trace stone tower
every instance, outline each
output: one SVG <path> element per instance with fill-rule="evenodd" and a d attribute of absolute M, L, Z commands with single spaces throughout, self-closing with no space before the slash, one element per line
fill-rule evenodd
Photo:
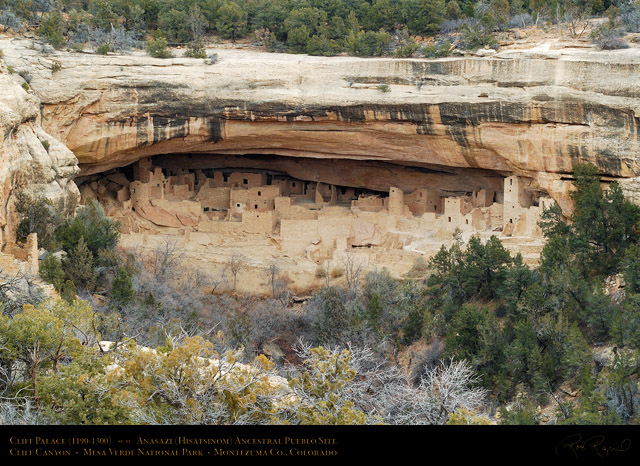
<path fill-rule="evenodd" d="M 388 209 L 390 214 L 395 215 L 404 215 L 404 192 L 400 189 L 396 187 L 391 187 L 389 193 L 389 200 Z"/>
<path fill-rule="evenodd" d="M 515 223 L 522 213 L 532 205 L 531 199 L 524 189 L 522 181 L 519 177 L 514 175 L 505 178 L 504 183 L 504 202 L 503 200 L 504 210 L 503 217 L 505 226 Z"/>

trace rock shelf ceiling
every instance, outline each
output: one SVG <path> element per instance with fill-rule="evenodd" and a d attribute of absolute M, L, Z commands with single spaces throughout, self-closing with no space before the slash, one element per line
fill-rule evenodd
<path fill-rule="evenodd" d="M 393 184 L 408 191 L 425 182 L 430 189 L 455 192 L 498 187 L 506 175 L 521 176 L 531 193 L 547 193 L 565 208 L 570 208 L 568 176 L 576 162 L 594 162 L 605 176 L 623 181 L 625 191 L 635 196 L 635 178 L 639 172 L 637 110 L 640 99 L 640 57 L 636 49 L 604 54 L 570 48 L 555 50 L 548 45 L 526 50 L 507 50 L 490 57 L 457 57 L 436 60 L 338 57 L 326 58 L 232 50 L 220 51 L 218 64 L 206 65 L 200 60 L 181 58 L 161 60 L 143 56 L 92 56 L 63 52 L 45 58 L 29 48 L 29 41 L 16 41 L 4 49 L 8 61 L 30 72 L 32 88 L 40 100 L 43 129 L 69 147 L 78 158 L 82 176 L 132 164 L 143 157 L 182 154 L 174 162 L 189 158 L 219 166 L 255 163 L 255 168 L 280 170 L 300 179 L 328 178 L 325 182 L 385 191 Z M 51 72 L 53 60 L 61 64 L 59 71 Z"/>

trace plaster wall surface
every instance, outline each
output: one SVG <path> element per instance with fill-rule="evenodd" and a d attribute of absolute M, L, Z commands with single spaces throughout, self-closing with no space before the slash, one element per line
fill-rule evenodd
<path fill-rule="evenodd" d="M 218 187 L 220 188 L 209 187 L 205 185 L 198 192 L 195 197 L 195 200 L 199 201 L 204 209 L 208 207 L 211 210 L 227 211 L 230 207 L 231 195 L 231 190 L 227 187 Z"/>
<path fill-rule="evenodd" d="M 318 229 L 318 219 L 281 219 L 280 224 L 280 235 L 282 243 L 282 249 L 285 253 L 292 254 L 304 254 L 307 246 L 312 243 L 320 241 L 321 238 Z"/>

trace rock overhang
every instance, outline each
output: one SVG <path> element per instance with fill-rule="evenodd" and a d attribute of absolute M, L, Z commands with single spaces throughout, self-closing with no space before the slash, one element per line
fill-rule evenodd
<path fill-rule="evenodd" d="M 161 60 L 139 55 L 101 57 L 62 52 L 43 58 L 22 44 L 7 53 L 31 69 L 33 88 L 42 100 L 43 126 L 75 152 L 84 174 L 95 173 L 134 162 L 142 157 L 166 154 L 195 154 L 222 157 L 246 154 L 272 154 L 295 161 L 307 159 L 312 163 L 343 161 L 346 165 L 366 161 L 463 173 L 505 175 L 516 174 L 531 180 L 531 188 L 547 192 L 567 207 L 568 183 L 563 178 L 577 162 L 593 162 L 606 177 L 632 179 L 638 174 L 638 120 L 636 114 L 640 94 L 639 51 L 605 53 L 543 48 L 503 52 L 490 57 L 460 57 L 435 60 L 337 57 L 326 58 L 232 50 L 219 51 L 220 61 L 213 66 L 194 59 Z M 57 60 L 63 69 L 53 74 L 47 62 Z"/>

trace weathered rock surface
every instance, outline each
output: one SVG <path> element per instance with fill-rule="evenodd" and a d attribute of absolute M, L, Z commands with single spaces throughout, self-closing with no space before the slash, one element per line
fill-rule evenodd
<path fill-rule="evenodd" d="M 413 189 L 395 181 L 405 179 L 403 167 L 414 167 L 423 174 L 420 182 L 452 191 L 494 186 L 500 177 L 513 173 L 529 179 L 529 191 L 545 191 L 568 208 L 569 175 L 575 162 L 594 162 L 610 179 L 620 179 L 630 193 L 638 190 L 634 178 L 640 174 L 638 143 L 640 88 L 640 48 L 606 52 L 580 49 L 553 49 L 547 44 L 524 50 L 506 50 L 487 57 L 463 57 L 434 60 L 336 57 L 329 58 L 235 50 L 219 50 L 219 62 L 211 66 L 196 58 L 154 59 L 138 52 L 124 56 L 101 56 L 62 52 L 46 56 L 29 48 L 32 41 L 0 40 L 7 61 L 15 67 L 31 70 L 33 89 L 42 101 L 43 127 L 77 155 L 84 175 L 128 164 L 144 156 L 163 154 L 238 155 L 266 156 L 273 154 L 291 158 L 289 170 L 306 157 L 315 160 L 317 168 L 309 179 L 327 176 L 320 172 L 333 172 L 331 183 L 385 189 L 393 184 L 404 189 Z M 371 161 L 401 168 L 390 177 L 391 170 L 366 170 L 360 162 Z M 61 63 L 62 70 L 52 73 L 53 60 Z"/>
<path fill-rule="evenodd" d="M 0 246 L 14 239 L 15 231 L 14 195 L 21 190 L 32 196 L 43 196 L 49 198 L 61 208 L 67 210 L 74 208 L 79 199 L 78 188 L 72 180 L 79 172 L 77 158 L 67 147 L 42 129 L 40 122 L 40 103 L 37 97 L 20 86 L 22 79 L 16 75 L 9 74 L 7 68 L 0 65 Z"/>

